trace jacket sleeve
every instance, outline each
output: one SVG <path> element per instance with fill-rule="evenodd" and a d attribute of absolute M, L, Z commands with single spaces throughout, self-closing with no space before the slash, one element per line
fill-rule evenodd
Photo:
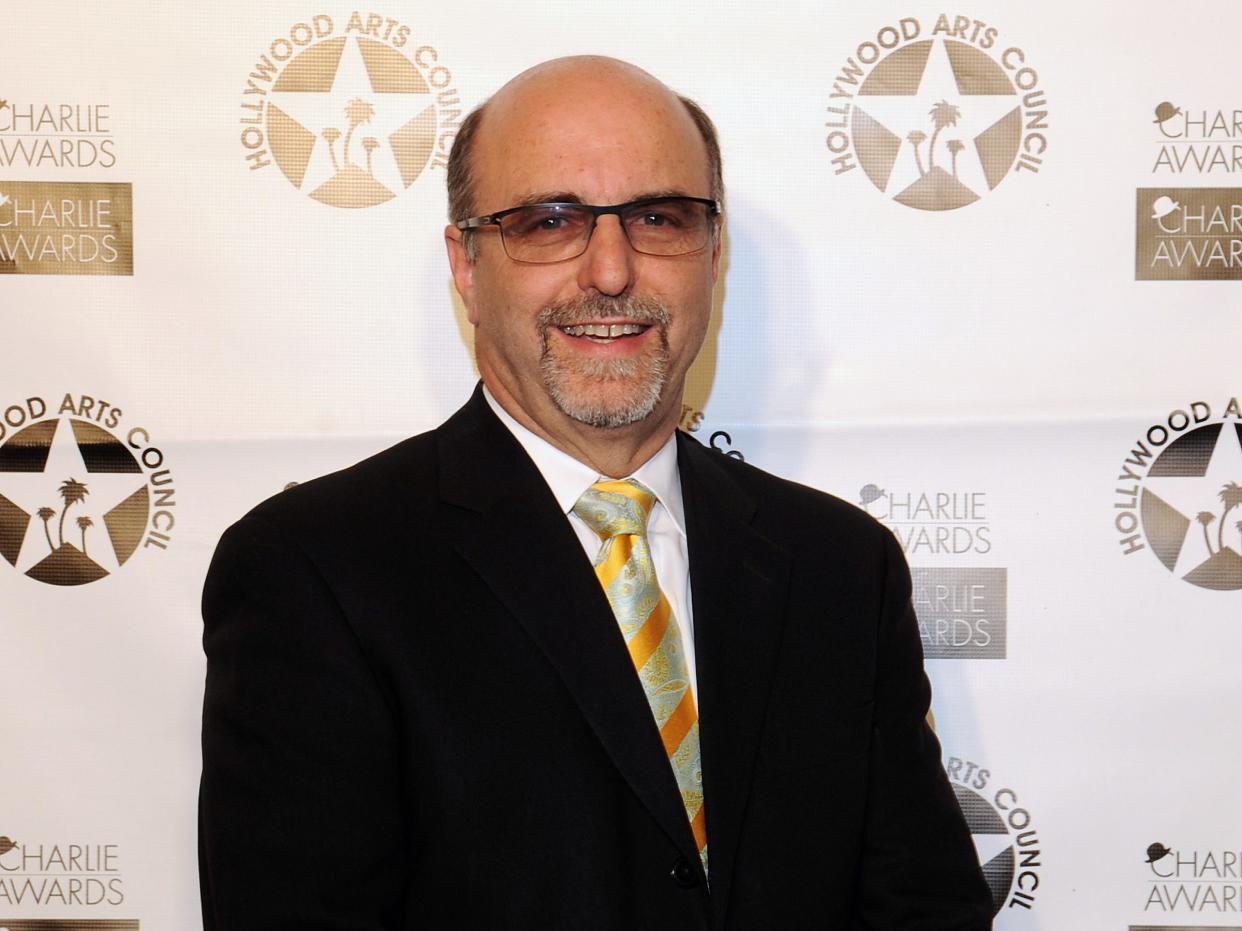
<path fill-rule="evenodd" d="M 905 558 L 892 534 L 884 530 L 884 597 L 878 633 L 874 728 L 872 738 L 865 841 L 859 883 L 856 928 L 871 931 L 984 931 L 992 928 L 992 896 L 980 870 L 974 844 L 942 765 L 939 742 L 925 721 L 930 702 L 930 687 L 923 669 L 922 647 L 911 599 L 911 581 Z"/>
<path fill-rule="evenodd" d="M 396 720 L 393 707 L 329 586 L 311 559 L 272 525 L 252 516 L 231 528 L 218 545 L 202 595 L 207 666 L 202 735 L 203 768 L 199 804 L 199 861 L 205 931 L 326 931 L 404 929 L 403 887 L 406 837 Z"/>

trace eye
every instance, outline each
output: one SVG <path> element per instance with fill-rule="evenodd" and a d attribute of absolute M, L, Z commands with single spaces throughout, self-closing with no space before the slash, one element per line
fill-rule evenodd
<path fill-rule="evenodd" d="M 695 215 L 692 206 L 680 201 L 672 200 L 654 202 L 636 206 L 633 213 L 627 219 L 627 223 L 632 227 L 670 232 L 682 230 L 695 223 Z"/>
<path fill-rule="evenodd" d="M 679 225 L 679 221 L 677 217 L 673 215 L 672 211 L 661 209 L 649 209 L 644 212 L 640 218 L 640 223 L 647 226 L 661 227 L 662 226 L 674 226 Z"/>
<path fill-rule="evenodd" d="M 580 232 L 583 222 L 580 211 L 569 205 L 536 205 L 524 209 L 506 218 L 505 231 L 512 235 L 527 237 L 542 237 L 560 234 Z"/>

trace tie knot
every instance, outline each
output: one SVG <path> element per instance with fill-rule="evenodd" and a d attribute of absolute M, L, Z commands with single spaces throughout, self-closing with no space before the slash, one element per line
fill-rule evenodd
<path fill-rule="evenodd" d="M 647 524 L 657 498 L 652 491 L 634 479 L 595 482 L 575 503 L 572 511 L 603 539 L 625 534 L 645 537 Z"/>

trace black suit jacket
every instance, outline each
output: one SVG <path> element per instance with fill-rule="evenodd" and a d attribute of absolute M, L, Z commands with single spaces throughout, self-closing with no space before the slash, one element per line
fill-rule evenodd
<path fill-rule="evenodd" d="M 710 891 L 652 717 L 609 606 L 573 531 L 532 462 L 477 394 L 447 423 L 341 472 L 291 489 L 263 503 L 224 534 L 204 591 L 206 686 L 200 807 L 200 860 L 205 927 L 222 931 L 422 929 L 905 929 L 989 929 L 991 902 L 925 716 L 929 700 L 904 559 L 890 533 L 849 505 L 677 437 L 688 533 L 710 869 Z"/>

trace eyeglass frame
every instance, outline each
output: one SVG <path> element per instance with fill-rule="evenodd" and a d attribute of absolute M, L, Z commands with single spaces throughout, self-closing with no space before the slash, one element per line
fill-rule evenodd
<path fill-rule="evenodd" d="M 723 206 L 718 200 L 693 196 L 669 194 L 662 196 L 646 197 L 624 203 L 604 206 L 565 201 L 541 202 L 521 205 L 489 214 L 464 219 L 453 223 L 456 228 L 466 234 L 491 226 L 496 226 L 500 233 L 503 251 L 511 261 L 532 265 L 552 264 L 577 258 L 586 253 L 601 216 L 616 215 L 627 242 L 636 253 L 658 257 L 675 257 L 693 254 L 706 247 L 706 243 L 698 248 L 680 253 L 649 253 L 635 247 L 624 224 L 620 222 L 622 210 L 674 200 L 692 202 L 708 207 L 708 221 L 721 217 Z M 582 251 L 574 255 L 544 262 L 513 258 L 509 253 L 504 238 L 504 229 L 500 220 L 529 208 L 569 207 L 589 211 L 592 215 L 591 223 L 584 238 Z M 716 236 L 713 229 L 710 236 Z"/>

